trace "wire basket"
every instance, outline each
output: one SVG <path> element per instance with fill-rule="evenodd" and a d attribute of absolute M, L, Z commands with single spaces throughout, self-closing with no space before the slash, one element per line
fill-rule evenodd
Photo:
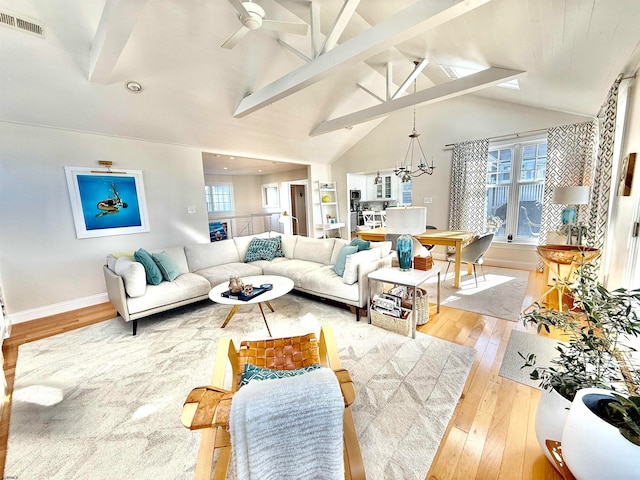
<path fill-rule="evenodd" d="M 426 290 L 422 288 L 416 288 L 416 298 L 414 302 L 413 295 L 413 288 L 407 288 L 407 301 L 411 303 L 413 308 L 416 310 L 416 325 L 418 326 L 426 324 L 429 320 L 429 309 L 428 294 Z"/>

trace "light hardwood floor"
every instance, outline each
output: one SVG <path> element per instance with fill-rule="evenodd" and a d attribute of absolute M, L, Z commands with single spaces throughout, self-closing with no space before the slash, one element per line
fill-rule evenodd
<path fill-rule="evenodd" d="M 445 434 L 426 480 L 470 480 L 509 479 L 562 480 L 544 457 L 535 437 L 534 426 L 535 413 L 539 399 L 539 391 L 503 378 L 498 374 L 511 330 L 534 331 L 520 324 L 442 306 L 440 314 L 436 314 L 433 307 L 431 320 L 418 330 L 439 338 L 474 348 L 477 354 L 462 395 Z M 11 337 L 3 343 L 4 367 L 8 388 L 0 424 L 0 475 L 3 477 L 10 420 L 11 395 L 19 345 L 115 317 L 115 311 L 109 303 L 15 325 L 12 329 Z M 523 307 L 527 306 L 543 292 L 546 286 L 542 274 L 531 272 Z"/>

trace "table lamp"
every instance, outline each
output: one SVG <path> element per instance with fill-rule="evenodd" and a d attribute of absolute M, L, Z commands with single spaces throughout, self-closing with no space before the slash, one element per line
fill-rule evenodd
<path fill-rule="evenodd" d="M 413 239 L 411 235 L 419 234 L 424 232 L 426 228 L 426 207 L 391 207 L 386 209 L 386 232 L 390 234 L 401 234 L 396 241 L 396 249 L 400 270 L 407 271 L 411 269 L 411 264 L 413 244 Z"/>
<path fill-rule="evenodd" d="M 576 205 L 587 204 L 589 203 L 589 186 L 567 186 L 563 187 L 556 187 L 554 190 L 552 203 L 566 205 L 561 216 L 563 225 L 574 224 L 577 219 L 577 214 Z"/>

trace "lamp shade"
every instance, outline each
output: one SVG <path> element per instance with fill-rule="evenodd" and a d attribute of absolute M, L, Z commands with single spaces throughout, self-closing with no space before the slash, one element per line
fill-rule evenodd
<path fill-rule="evenodd" d="M 553 195 L 553 203 L 556 204 L 573 205 L 588 204 L 589 200 L 589 193 L 590 189 L 589 186 L 566 186 L 564 187 L 555 187 Z"/>
<path fill-rule="evenodd" d="M 416 235 L 424 232 L 426 228 L 426 223 L 427 211 L 426 207 L 390 207 L 385 210 L 386 214 L 386 232 L 390 233 Z"/>

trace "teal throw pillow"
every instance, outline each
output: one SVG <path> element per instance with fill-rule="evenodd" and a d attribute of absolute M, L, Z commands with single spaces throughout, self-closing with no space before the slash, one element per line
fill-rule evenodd
<path fill-rule="evenodd" d="M 176 262 L 168 255 L 164 252 L 156 253 L 151 255 L 160 270 L 164 279 L 164 280 L 171 281 L 175 280 L 180 274 L 180 269 Z"/>
<path fill-rule="evenodd" d="M 134 253 L 134 259 L 144 266 L 146 277 L 147 283 L 153 285 L 157 285 L 162 282 L 163 276 L 160 270 L 153 259 L 150 253 L 145 250 L 141 248 Z"/>
<path fill-rule="evenodd" d="M 322 368 L 322 365 L 318 364 L 313 364 L 299 369 L 291 370 L 275 370 L 263 368 L 250 364 L 245 364 L 245 367 L 241 377 L 239 388 L 254 380 L 259 381 L 286 378 L 299 375 Z"/>
<path fill-rule="evenodd" d="M 244 260 L 245 263 L 261 260 L 272 260 L 275 256 L 278 249 L 278 242 L 275 241 L 275 238 L 253 238 L 250 243 L 246 254 Z"/>
<path fill-rule="evenodd" d="M 365 250 L 369 250 L 370 248 L 370 241 L 366 241 L 359 238 L 355 238 L 351 241 L 350 246 L 357 246 L 359 251 Z"/>
<path fill-rule="evenodd" d="M 282 249 L 281 236 L 277 236 L 269 239 L 270 240 L 277 244 L 277 249 L 275 254 L 274 257 L 284 257 L 284 254 Z"/>
<path fill-rule="evenodd" d="M 351 254 L 356 253 L 358 250 L 357 246 L 346 245 L 341 248 L 338 254 L 334 268 L 335 273 L 342 277 L 344 273 L 345 269 L 347 256 Z"/>

